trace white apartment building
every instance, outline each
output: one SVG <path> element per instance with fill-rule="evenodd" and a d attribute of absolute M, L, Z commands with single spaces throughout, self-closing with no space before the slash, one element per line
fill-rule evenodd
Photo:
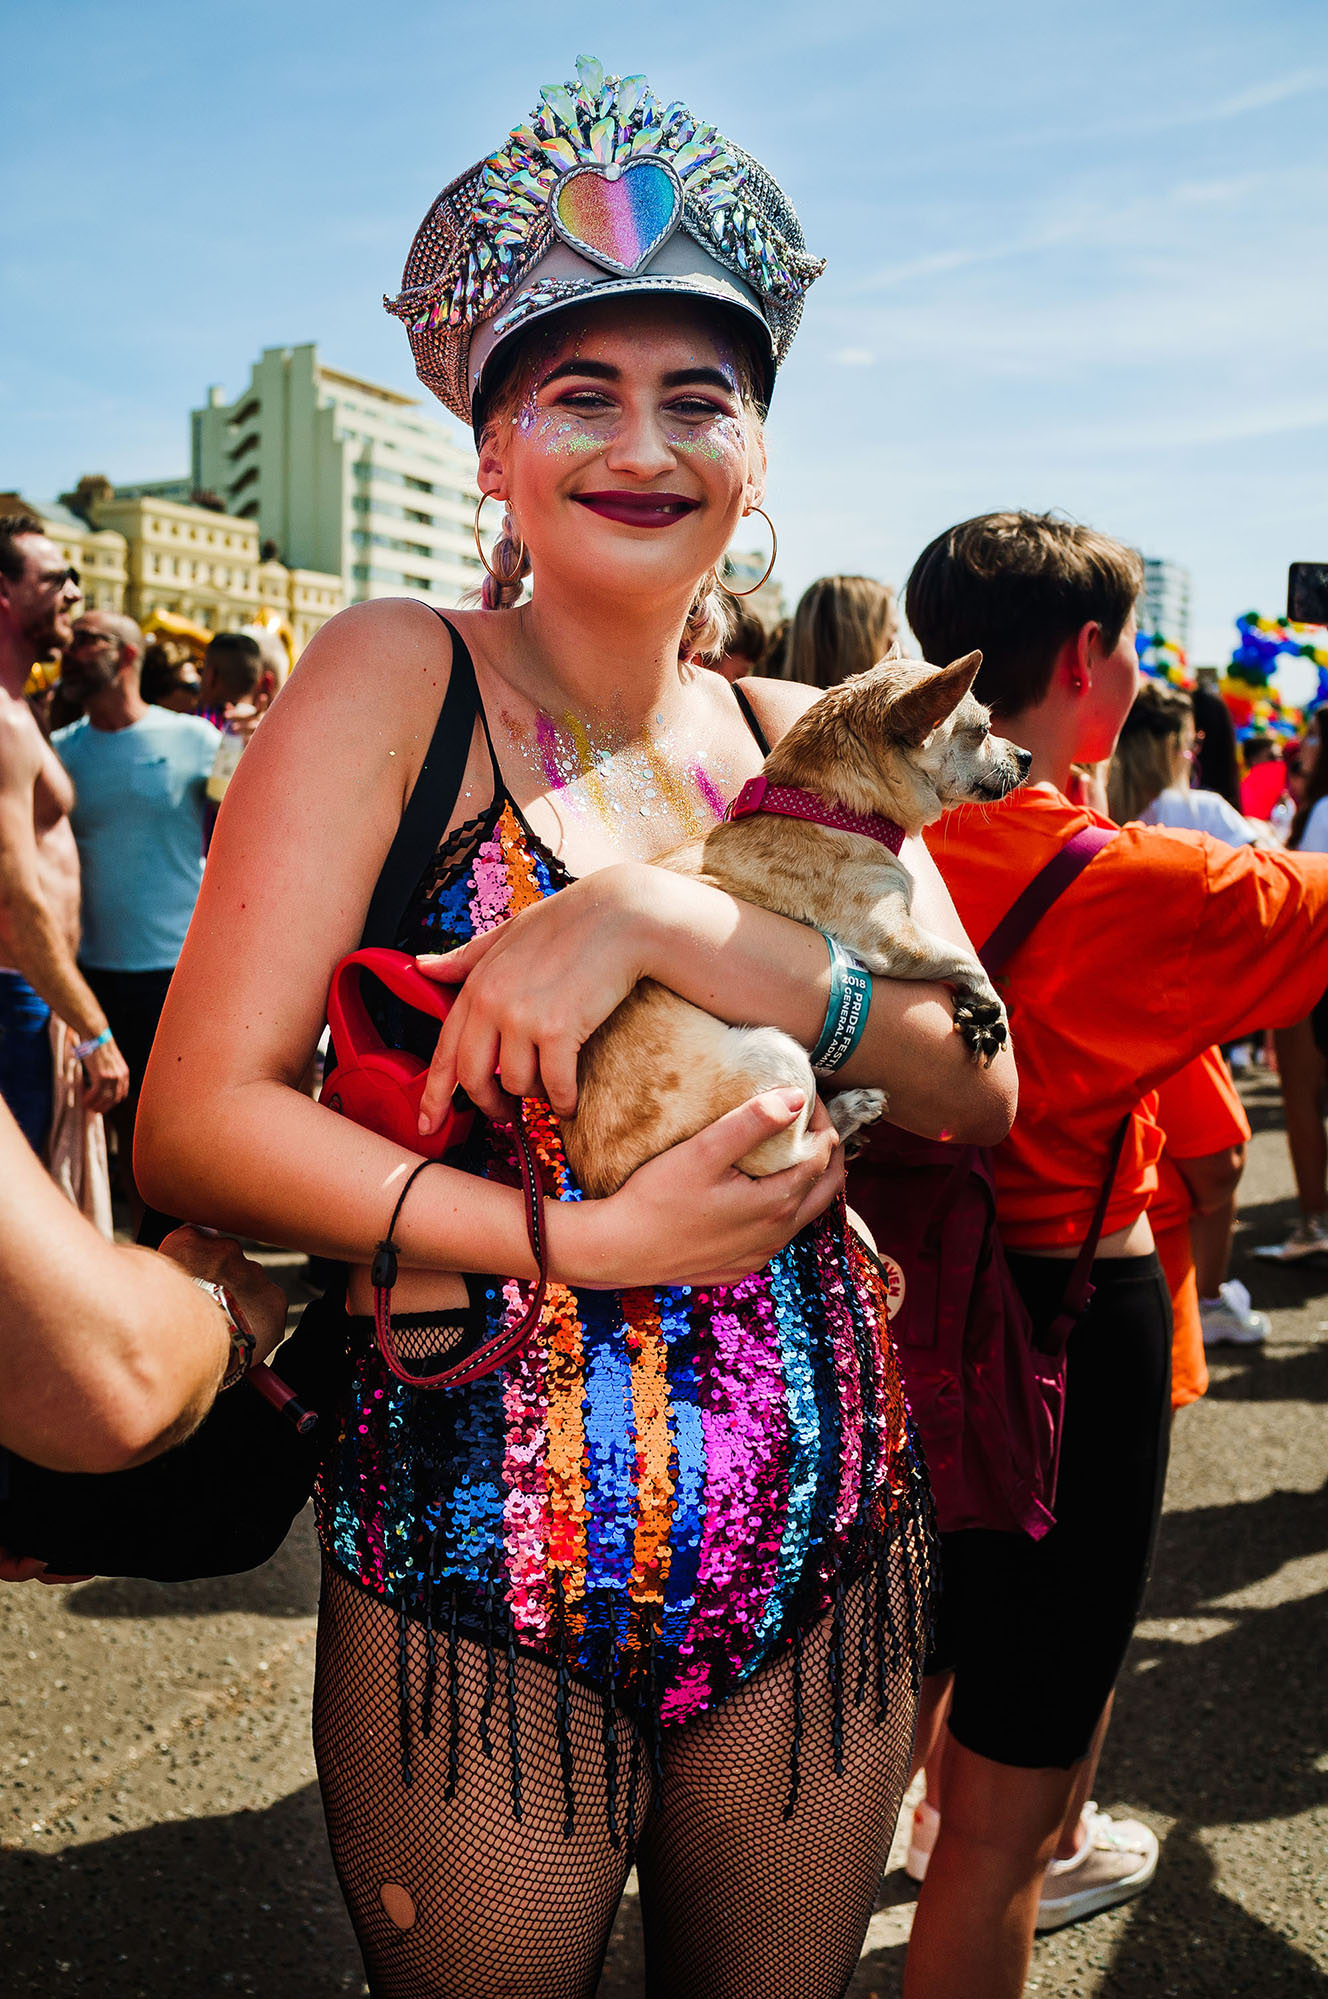
<path fill-rule="evenodd" d="M 240 397 L 230 404 L 214 386 L 205 407 L 192 412 L 192 486 L 219 494 L 229 513 L 256 521 L 261 541 L 275 543 L 282 560 L 293 568 L 339 573 L 349 602 L 396 595 L 418 595 L 440 605 L 454 605 L 483 579 L 472 533 L 478 493 L 473 451 L 457 425 L 431 414 L 417 399 L 322 365 L 315 344 L 265 349 Z"/>
<path fill-rule="evenodd" d="M 1192 578 L 1188 569 L 1171 560 L 1144 557 L 1145 580 L 1139 603 L 1139 628 L 1150 635 L 1159 633 L 1189 651 L 1191 629 Z"/>

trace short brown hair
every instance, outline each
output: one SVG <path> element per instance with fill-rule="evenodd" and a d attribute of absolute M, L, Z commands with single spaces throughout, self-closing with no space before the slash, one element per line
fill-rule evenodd
<path fill-rule="evenodd" d="M 928 660 L 942 665 L 977 647 L 984 655 L 974 690 L 978 698 L 1002 715 L 1018 714 L 1046 697 L 1060 647 L 1089 621 L 1099 624 L 1106 647 L 1115 646 L 1143 585 L 1143 563 L 1137 552 L 1084 525 L 1049 514 L 1014 511 L 977 516 L 940 534 L 920 555 L 907 582 L 905 604 L 907 619 Z"/>
<path fill-rule="evenodd" d="M 259 686 L 263 669 L 262 651 L 257 641 L 250 633 L 229 630 L 220 632 L 211 639 L 204 656 L 205 667 L 210 667 L 216 677 L 216 683 L 228 702 L 239 703 L 248 700 Z"/>
<path fill-rule="evenodd" d="M 18 540 L 30 536 L 46 536 L 47 530 L 42 521 L 30 513 L 0 514 L 0 573 L 7 581 L 18 582 L 24 574 L 24 557 L 15 545 Z"/>
<path fill-rule="evenodd" d="M 862 575 L 832 575 L 815 580 L 802 595 L 793 615 L 777 677 L 826 689 L 875 665 L 882 658 L 899 623 L 894 587 Z"/>

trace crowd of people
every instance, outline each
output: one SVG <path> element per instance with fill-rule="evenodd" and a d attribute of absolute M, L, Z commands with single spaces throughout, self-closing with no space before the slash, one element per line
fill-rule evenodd
<path fill-rule="evenodd" d="M 1159 1856 L 1150 1828 L 1100 1812 L 1090 1794 L 1159 1528 L 1174 1410 L 1204 1394 L 1208 1347 L 1264 1340 L 1269 1325 L 1228 1269 L 1248 1124 L 1222 1050 L 1273 1034 L 1303 1215 L 1281 1258 L 1327 1250 L 1328 764 L 1315 723 L 1252 803 L 1220 698 L 1138 680 L 1139 557 L 1107 536 L 1054 514 L 992 511 L 936 535 L 911 568 L 902 608 L 925 661 L 982 653 L 973 691 L 1030 767 L 1023 788 L 893 842 L 928 931 L 979 950 L 1086 834 L 1094 856 L 1057 886 L 1000 977 L 1010 1045 L 975 1065 L 942 983 L 874 976 L 818 932 L 651 862 L 712 824 L 818 695 L 890 658 L 912 679 L 895 589 L 861 575 L 820 578 L 773 633 L 720 580 L 723 550 L 765 494 L 764 414 L 816 265 L 780 189 L 763 178 L 738 260 L 731 206 L 627 263 L 569 203 L 554 234 L 521 218 L 562 197 L 569 149 L 527 134 L 484 168 L 510 194 L 500 263 L 477 253 L 488 210 L 445 191 L 415 241 L 401 301 L 421 377 L 476 432 L 480 488 L 502 515 L 480 604 L 446 613 L 404 598 L 355 606 L 321 631 L 280 696 L 253 636 L 218 634 L 198 672 L 116 614 L 76 610 L 79 586 L 34 518 L 0 520 L 0 1154 L 11 1196 L 0 1235 L 0 1448 L 55 1470 L 115 1473 L 182 1439 L 282 1337 L 282 1300 L 229 1237 L 295 1245 L 329 1277 L 347 1384 L 327 1429 L 316 1510 L 325 1567 L 313 1733 L 333 1855 L 377 1999 L 508 1992 L 590 1999 L 629 1868 L 638 1867 L 652 1993 L 835 1999 L 852 1977 L 907 1782 L 925 1770 L 908 1856 L 920 1892 L 905 1972 L 906 1999 L 1018 1999 L 1037 1930 L 1085 1918 L 1146 1888 Z M 836 1086 L 885 1092 L 892 1126 L 952 1149 L 990 1148 L 999 1254 L 1039 1352 L 1065 1347 L 1060 1454 L 1037 1531 L 935 1514 L 927 1466 L 930 1390 L 909 1366 L 910 1316 L 872 1239 L 874 1146 L 849 1163 L 819 1106 L 800 1163 L 762 1179 L 736 1165 L 806 1109 L 801 1091 L 775 1088 L 719 1116 L 600 1200 L 583 1199 L 561 1145 L 582 1046 L 643 977 L 732 1024 L 779 1026 Z M 383 1005 L 378 1030 L 429 1069 L 414 1147 L 332 1112 L 307 1091 L 335 964 L 366 941 L 408 953 L 456 998 L 441 1034 Z M 643 89 L 583 62 L 560 115 L 591 105 L 625 162 L 663 159 L 686 200 L 696 158 Z M 99 1117 L 113 1120 L 122 1200 L 184 1219 L 157 1255 L 107 1243 L 85 1190 Z M 797 810 L 862 841 L 891 841 L 845 802 L 802 795 Z M 513 1126 L 523 1126 L 549 1200 L 540 1240 L 521 1188 Z M 458 1151 L 433 1146 L 459 1088 L 479 1114 Z M 62 1109 L 78 1099 L 80 1176 L 56 1157 Z M 24 698 L 31 666 L 59 653 L 56 700 Z M 476 1364 L 461 1389 L 415 1385 L 443 1362 Z M 11 1549 L 2 1573 L 24 1581 L 43 1567 Z M 479 1363 L 527 1315 L 525 1344 Z M 1092 1297 L 1072 1291 L 1087 1241 Z M 724 184 L 720 139 L 703 188 Z"/>

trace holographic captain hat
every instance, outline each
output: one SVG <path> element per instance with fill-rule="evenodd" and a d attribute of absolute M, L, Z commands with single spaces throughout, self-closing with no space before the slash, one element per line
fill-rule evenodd
<path fill-rule="evenodd" d="M 383 302 L 408 328 L 418 376 L 459 418 L 479 424 L 484 374 L 496 349 L 528 325 L 571 304 L 645 292 L 702 296 L 740 315 L 755 332 L 766 401 L 799 322 L 804 294 L 825 264 L 807 253 L 796 213 L 763 166 L 677 102 L 662 106 L 642 77 L 609 77 L 596 59 L 577 59 L 577 82 L 542 88 L 540 105 L 499 150 L 458 177 L 437 197 L 411 245 L 399 297 Z"/>

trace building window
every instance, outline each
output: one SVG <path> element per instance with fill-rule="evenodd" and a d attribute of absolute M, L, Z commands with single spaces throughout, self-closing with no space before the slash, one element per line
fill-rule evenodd
<path fill-rule="evenodd" d="M 427 593 L 431 586 L 428 577 L 418 577 L 410 575 L 403 575 L 401 579 L 403 587 Z"/>
<path fill-rule="evenodd" d="M 404 483 L 407 488 L 414 491 L 432 494 L 435 489 L 432 483 L 426 480 L 405 474 Z"/>

